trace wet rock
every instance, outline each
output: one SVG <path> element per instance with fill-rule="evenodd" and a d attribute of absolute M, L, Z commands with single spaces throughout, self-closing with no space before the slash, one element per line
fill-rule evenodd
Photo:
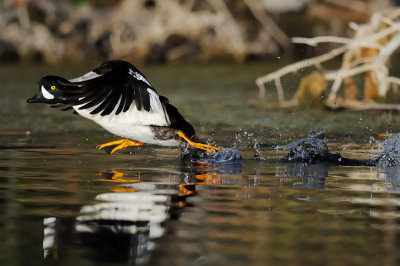
<path fill-rule="evenodd" d="M 374 161 L 369 161 L 353 159 L 345 158 L 339 153 L 333 153 L 329 152 L 328 147 L 326 143 L 325 137 L 325 133 L 324 129 L 319 129 L 315 130 L 311 130 L 308 135 L 301 139 L 288 144 L 283 150 L 289 150 L 289 153 L 283 157 L 281 161 L 286 162 L 300 162 L 309 164 L 322 163 L 330 163 L 338 165 L 375 165 Z"/>
<path fill-rule="evenodd" d="M 329 154 L 328 148 L 325 139 L 325 131 L 322 129 L 315 130 L 311 130 L 308 135 L 301 139 L 288 144 L 283 150 L 289 150 L 289 153 L 282 159 L 285 161 L 299 161 L 303 162 L 314 163 L 318 162 L 325 161 Z"/>

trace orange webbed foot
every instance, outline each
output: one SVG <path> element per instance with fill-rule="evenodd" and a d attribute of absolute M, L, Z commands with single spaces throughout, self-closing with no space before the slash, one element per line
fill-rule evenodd
<path fill-rule="evenodd" d="M 215 147 L 208 144 L 200 143 L 191 141 L 182 131 L 179 131 L 178 136 L 184 139 L 190 146 L 195 148 L 204 150 L 208 151 L 212 153 L 216 151 L 221 150 L 221 148 Z"/>
<path fill-rule="evenodd" d="M 144 143 L 127 139 L 123 139 L 115 141 L 114 141 L 102 144 L 97 146 L 97 147 L 95 148 L 99 150 L 109 146 L 117 146 L 111 150 L 110 154 L 112 154 L 116 151 L 120 149 L 125 148 L 131 146 L 143 146 L 144 144 Z"/>

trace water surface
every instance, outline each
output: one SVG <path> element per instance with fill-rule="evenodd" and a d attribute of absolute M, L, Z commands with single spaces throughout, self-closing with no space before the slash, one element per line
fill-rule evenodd
<path fill-rule="evenodd" d="M 199 136 L 221 146 L 238 148 L 244 160 L 226 164 L 201 164 L 180 160 L 181 150 L 152 146 L 126 149 L 111 156 L 93 148 L 98 144 L 113 140 L 113 136 L 92 123 L 69 112 L 63 112 L 38 105 L 27 105 L 24 100 L 37 92 L 36 81 L 45 74 L 62 74 L 66 77 L 73 77 L 92 67 L 0 66 L 0 80 L 4 97 L 0 99 L 0 261 L 1 265 L 276 265 L 393 265 L 399 264 L 400 171 L 398 167 L 382 168 L 362 166 L 309 165 L 278 162 L 285 152 L 273 149 L 303 136 L 311 129 L 322 127 L 327 131 L 329 150 L 350 158 L 364 159 L 373 158 L 378 152 L 377 133 L 398 132 L 398 114 L 332 112 L 321 111 L 264 111 L 249 106 L 246 99 L 258 97 L 253 78 L 276 66 L 254 63 L 247 65 L 201 65 L 139 66 L 161 94 L 167 96 L 196 128 Z M 255 155 L 263 160 L 252 160 Z"/>

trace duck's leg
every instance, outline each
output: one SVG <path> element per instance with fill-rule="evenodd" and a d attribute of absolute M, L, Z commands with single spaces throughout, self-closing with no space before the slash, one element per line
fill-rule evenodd
<path fill-rule="evenodd" d="M 207 144 L 194 142 L 189 139 L 182 131 L 179 131 L 178 136 L 182 138 L 191 146 L 195 148 L 202 149 L 211 152 L 215 152 L 217 150 L 221 150 L 220 148 L 214 147 Z"/>
<path fill-rule="evenodd" d="M 120 149 L 125 148 L 131 146 L 143 146 L 144 144 L 144 143 L 127 139 L 123 139 L 111 142 L 110 142 L 96 146 L 98 147 L 95 148 L 99 150 L 105 147 L 112 146 L 117 146 L 111 150 L 110 154 L 112 154 L 116 151 Z"/>

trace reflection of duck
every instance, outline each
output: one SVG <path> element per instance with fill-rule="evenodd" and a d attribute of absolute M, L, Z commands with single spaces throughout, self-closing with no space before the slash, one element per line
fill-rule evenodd
<path fill-rule="evenodd" d="M 310 164 L 297 163 L 289 164 L 276 168 L 276 175 L 284 178 L 282 181 L 286 184 L 291 187 L 313 189 L 321 189 L 325 188 L 325 184 L 328 173 L 326 164 L 322 163 Z"/>
<path fill-rule="evenodd" d="M 113 134 L 124 137 L 124 139 L 99 145 L 98 149 L 111 148 L 110 153 L 129 146 L 141 146 L 146 143 L 164 146 L 177 146 L 186 141 L 190 146 L 212 152 L 221 149 L 200 142 L 196 136 L 193 128 L 182 116 L 175 107 L 170 104 L 167 98 L 159 95 L 142 73 L 128 62 L 117 60 L 106 62 L 83 76 L 69 80 L 55 76 L 45 76 L 39 82 L 39 92 L 26 102 L 31 103 L 41 103 L 52 104 L 52 107 L 60 107 L 64 110 L 74 109 L 76 113 L 95 122 Z"/>
<path fill-rule="evenodd" d="M 154 239 L 162 237 L 165 233 L 165 224 L 171 217 L 178 218 L 180 213 L 176 211 L 187 205 L 186 198 L 196 196 L 196 186 L 200 184 L 218 184 L 222 183 L 235 184 L 236 179 L 224 176 L 225 170 L 216 166 L 190 164 L 184 166 L 179 175 L 179 182 L 169 181 L 160 181 L 148 182 L 130 177 L 119 171 L 114 170 L 101 173 L 101 182 L 107 182 L 111 185 L 110 190 L 113 192 L 103 193 L 96 196 L 97 203 L 81 207 L 79 216 L 72 218 L 61 218 L 49 217 L 44 219 L 44 231 L 43 248 L 45 258 L 57 258 L 60 254 L 59 247 L 65 245 L 65 241 L 79 242 L 95 251 L 96 259 L 103 261 L 123 262 L 131 264 L 142 264 L 148 262 L 151 251 L 155 248 Z M 228 173 L 239 173 L 241 168 L 237 167 Z M 72 237 L 71 231 L 75 232 Z"/>

